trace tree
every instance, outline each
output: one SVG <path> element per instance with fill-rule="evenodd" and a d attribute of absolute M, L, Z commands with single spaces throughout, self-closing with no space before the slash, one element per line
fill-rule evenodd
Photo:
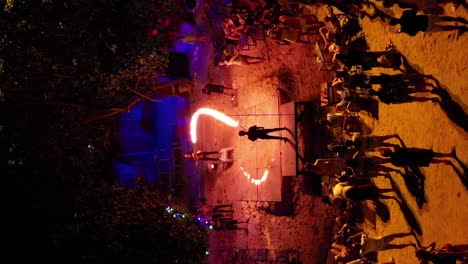
<path fill-rule="evenodd" d="M 207 249 L 207 228 L 189 214 L 167 208 L 157 192 L 146 187 L 141 186 L 135 189 L 126 189 L 113 186 L 90 190 L 85 190 L 79 197 L 80 205 L 75 214 L 75 221 L 66 228 L 62 234 L 58 233 L 55 237 L 56 251 L 63 252 L 62 261 L 67 262 L 77 259 L 84 259 L 99 263 L 111 261 L 116 261 L 120 263 L 204 263 Z M 77 247 L 81 251 L 75 251 Z"/>
<path fill-rule="evenodd" d="M 42 157 L 44 152 L 52 150 L 61 165 L 71 164 L 76 169 L 69 169 L 78 177 L 78 181 L 98 177 L 107 172 L 102 169 L 108 161 L 112 145 L 109 130 L 113 124 L 113 120 L 101 120 L 88 126 L 83 126 L 80 121 L 91 120 L 97 116 L 110 116 L 129 111 L 138 101 L 151 99 L 151 88 L 159 82 L 158 76 L 166 70 L 168 55 L 168 47 L 178 22 L 186 18 L 185 9 L 180 6 L 180 1 L 170 0 L 138 0 L 134 1 L 116 0 L 86 0 L 82 1 L 7 1 L 0 14 L 0 101 L 4 102 L 3 106 L 9 114 L 9 130 L 25 139 L 29 138 L 32 131 L 41 137 L 40 147 L 37 141 L 29 140 L 27 153 L 35 158 Z"/>
<path fill-rule="evenodd" d="M 72 262 L 96 262 L 92 259 L 118 256 L 124 259 L 132 256 L 144 259 L 155 258 L 163 252 L 143 247 L 132 247 L 133 243 L 127 236 L 145 239 L 153 239 L 144 235 L 148 227 L 148 233 L 170 239 L 182 247 L 189 247 L 164 231 L 169 230 L 186 230 L 162 218 L 158 219 L 165 230 L 144 218 L 123 218 L 121 222 L 114 222 L 116 217 L 110 203 L 114 199 L 123 202 L 117 191 L 104 191 L 99 187 L 112 182 L 112 155 L 116 147 L 112 131 L 114 120 L 108 119 L 86 125 L 79 122 L 90 116 L 105 109 L 128 109 L 133 103 L 147 95 L 153 85 L 159 82 L 157 76 L 164 72 L 167 64 L 168 46 L 174 34 L 174 27 L 185 15 L 176 0 L 143 0 L 19 1 L 10 0 L 0 2 L 0 98 L 0 136 L 2 141 L 0 167 L 5 170 L 7 191 L 5 220 L 10 224 L 3 226 L 16 258 L 27 256 L 25 248 L 48 259 L 60 249 L 71 254 Z M 102 211 L 90 212 L 92 201 L 79 198 L 93 195 L 103 199 Z M 153 211 L 144 215 L 156 221 L 160 207 L 154 205 Z M 187 240 L 198 253 L 199 237 Z M 81 247 L 74 249 L 87 251 L 82 254 L 74 251 L 73 245 Z M 82 216 L 74 217 L 76 211 L 87 212 Z M 136 195 L 129 192 L 121 197 L 132 197 Z M 124 256 L 116 251 L 124 248 Z"/>

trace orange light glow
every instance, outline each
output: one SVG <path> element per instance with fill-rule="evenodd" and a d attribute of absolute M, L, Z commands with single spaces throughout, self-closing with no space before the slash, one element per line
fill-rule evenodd
<path fill-rule="evenodd" d="M 241 166 L 240 169 L 246 178 L 252 183 L 256 185 L 260 185 L 260 183 L 265 182 L 267 178 L 269 173 L 268 169 L 265 170 L 261 178 L 259 179 L 252 179 L 250 173 L 248 172 Z"/>
<path fill-rule="evenodd" d="M 190 125 L 190 133 L 192 142 L 195 143 L 197 142 L 197 124 L 199 116 L 202 114 L 208 115 L 224 123 L 229 126 L 233 127 L 237 127 L 239 126 L 238 122 L 234 120 L 222 113 L 218 111 L 208 108 L 199 108 L 192 116 L 192 117 Z"/>

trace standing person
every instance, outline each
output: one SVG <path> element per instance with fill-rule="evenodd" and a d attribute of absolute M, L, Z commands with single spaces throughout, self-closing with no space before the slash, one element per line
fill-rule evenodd
<path fill-rule="evenodd" d="M 232 205 L 233 204 L 219 204 L 221 205 L 217 205 L 213 207 L 213 212 L 217 213 L 220 212 L 233 212 Z M 225 208 L 230 208 L 228 209 L 223 209 Z"/>
<path fill-rule="evenodd" d="M 217 231 L 226 230 L 237 230 L 242 229 L 248 231 L 248 225 L 249 219 L 248 219 L 245 221 L 241 221 L 230 218 L 223 218 L 221 219 L 216 219 L 214 222 L 213 229 Z M 240 227 L 240 224 L 245 224 L 245 227 Z"/>
<path fill-rule="evenodd" d="M 402 167 L 407 166 L 428 167 L 432 163 L 438 163 L 451 164 L 451 161 L 442 159 L 440 158 L 449 157 L 453 157 L 453 152 L 449 153 L 435 153 L 432 149 L 409 148 L 403 148 L 396 146 L 393 151 L 388 148 L 378 148 L 377 150 L 395 166 Z"/>
<path fill-rule="evenodd" d="M 399 24 L 400 26 L 399 33 L 405 33 L 411 36 L 415 36 L 419 32 L 430 32 L 441 31 L 458 30 L 458 34 L 461 35 L 468 30 L 467 23 L 468 25 L 468 21 L 461 17 L 456 18 L 447 16 L 425 15 L 417 15 L 416 10 L 412 9 L 407 10 L 403 11 L 402 15 L 399 19 L 395 18 L 390 18 L 389 24 L 394 26 Z M 439 22 L 460 22 L 465 24 L 465 26 L 449 25 L 443 25 Z"/>
<path fill-rule="evenodd" d="M 233 90 L 233 88 L 231 87 L 227 87 L 218 83 L 209 83 L 205 85 L 205 86 L 202 90 L 202 92 L 209 95 L 212 93 L 216 93 L 232 95 L 232 94 L 225 93 L 225 90 Z"/>
<path fill-rule="evenodd" d="M 204 151 L 198 150 L 198 151 L 190 153 L 184 154 L 184 158 L 188 159 L 197 160 L 210 160 L 215 161 L 219 160 L 219 158 L 215 158 L 209 157 L 207 156 L 214 154 L 218 154 L 218 151 Z"/>
<path fill-rule="evenodd" d="M 212 208 L 212 220 L 219 219 L 232 219 L 232 215 L 234 212 L 233 207 L 232 209 L 232 204 L 219 204 L 221 205 L 217 205 Z M 227 212 L 227 216 L 226 214 Z"/>
<path fill-rule="evenodd" d="M 265 129 L 265 128 L 254 125 L 249 128 L 248 131 L 239 131 L 239 136 L 243 136 L 247 135 L 249 140 L 254 141 L 258 139 L 276 139 L 285 141 L 285 143 L 289 139 L 285 137 L 274 136 L 268 135 L 268 133 L 277 131 L 286 130 L 286 128 L 281 128 Z"/>
<path fill-rule="evenodd" d="M 360 232 L 348 238 L 353 239 L 359 237 L 361 238 L 360 244 L 354 244 L 360 248 L 360 253 L 364 256 L 369 253 L 383 250 L 392 249 L 399 249 L 411 246 L 415 247 L 415 243 L 399 244 L 390 244 L 395 238 L 399 238 L 409 236 L 414 236 L 413 232 L 401 233 L 397 233 L 383 236 L 379 236 L 375 237 L 368 236 L 368 234 L 364 232 Z"/>
<path fill-rule="evenodd" d="M 351 137 L 351 139 L 346 141 L 346 146 L 348 147 L 352 146 L 358 150 L 366 152 L 367 151 L 372 151 L 376 148 L 383 146 L 387 146 L 396 147 L 399 146 L 396 144 L 385 142 L 386 140 L 394 138 L 400 139 L 399 138 L 398 134 L 387 135 L 383 136 L 377 135 L 363 135 L 356 133 Z"/>
<path fill-rule="evenodd" d="M 388 67 L 388 65 L 379 61 L 379 58 L 389 53 L 388 51 L 379 51 L 381 52 L 374 51 L 370 52 L 366 51 L 350 50 L 344 53 L 337 53 L 332 57 L 332 62 L 336 63 L 337 62 L 341 63 L 350 69 L 353 65 L 354 66 L 360 65 L 363 70 L 369 70 L 373 67 Z"/>
<path fill-rule="evenodd" d="M 203 204 L 197 211 L 201 214 L 206 218 L 211 218 L 209 219 L 213 220 L 221 218 L 228 218 L 232 216 L 230 216 L 234 211 L 232 208 L 232 204 L 225 204 L 220 205 L 212 206 L 205 204 Z M 228 215 L 225 214 L 227 213 Z"/>
<path fill-rule="evenodd" d="M 219 161 L 232 162 L 232 160 L 228 159 L 226 153 L 231 151 L 234 149 L 232 148 L 224 148 L 219 151 L 203 151 L 199 150 L 195 152 L 184 154 L 184 158 L 188 159 L 197 160 L 204 160 Z M 220 155 L 225 157 L 212 158 L 214 157 L 208 157 L 209 155 L 213 155 L 215 154 L 222 154 Z"/>
<path fill-rule="evenodd" d="M 398 83 L 386 83 L 382 84 L 379 90 L 370 89 L 366 92 L 368 97 L 371 98 L 375 96 L 377 97 L 379 101 L 385 104 L 397 104 L 413 102 L 425 102 L 430 101 L 436 103 L 440 102 L 440 99 L 436 96 L 432 96 L 432 93 L 426 93 L 431 95 L 427 97 L 423 97 L 412 95 L 417 92 L 413 89 L 403 86 Z"/>
<path fill-rule="evenodd" d="M 230 55 L 226 55 L 224 59 L 218 62 L 219 67 L 220 66 L 228 66 L 233 65 L 242 66 L 256 64 L 265 62 L 267 59 L 245 55 L 240 54 L 236 54 L 231 56 Z"/>
<path fill-rule="evenodd" d="M 357 185 L 352 185 L 348 182 L 338 182 L 333 188 L 333 196 L 352 201 L 375 200 L 379 198 L 386 199 L 397 199 L 393 196 L 383 195 L 386 193 L 395 191 L 392 189 L 378 189 L 375 185 L 371 184 Z"/>

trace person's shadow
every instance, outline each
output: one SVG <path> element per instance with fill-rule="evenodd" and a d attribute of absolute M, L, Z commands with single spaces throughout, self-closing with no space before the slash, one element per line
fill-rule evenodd
<path fill-rule="evenodd" d="M 419 208 L 422 208 L 423 204 L 427 202 L 426 197 L 424 185 L 425 180 L 425 176 L 424 176 L 419 168 L 419 167 L 412 166 L 410 167 L 405 167 L 402 176 L 404 180 L 406 186 L 411 195 L 413 195 L 415 198 Z"/>
<path fill-rule="evenodd" d="M 439 96 L 441 100 L 440 103 L 441 108 L 444 110 L 450 120 L 457 125 L 462 128 L 465 132 L 468 131 L 468 116 L 460 105 L 452 99 L 448 91 L 444 89 L 440 88 L 433 89 L 433 93 Z"/>
<path fill-rule="evenodd" d="M 395 183 L 391 177 L 389 177 L 392 187 L 399 198 L 398 204 L 400 208 L 400 209 L 404 216 L 408 224 L 412 229 L 415 232 L 419 235 L 422 235 L 422 230 L 420 225 L 415 215 L 412 211 L 403 197 L 398 187 Z"/>
<path fill-rule="evenodd" d="M 468 131 L 468 116 L 461 106 L 455 101 L 452 98 L 447 90 L 442 88 L 438 80 L 432 76 L 422 74 L 412 67 L 406 57 L 401 56 L 402 62 L 402 67 L 400 70 L 408 76 L 413 76 L 411 78 L 415 85 L 416 90 L 421 88 L 420 84 L 423 83 L 425 89 L 429 84 L 425 81 L 428 79 L 434 80 L 435 85 L 430 85 L 432 88 L 432 93 L 440 97 L 440 106 L 444 111 L 449 119 L 454 123 L 465 131 Z"/>
<path fill-rule="evenodd" d="M 456 154 L 455 153 L 454 158 L 458 164 L 462 169 L 463 170 L 459 170 L 459 169 L 452 161 L 451 165 L 454 170 L 459 177 L 461 181 L 464 185 L 467 190 L 468 188 L 468 166 L 467 166 L 458 158 Z"/>
<path fill-rule="evenodd" d="M 383 222 L 387 223 L 390 219 L 390 212 L 386 204 L 379 200 L 375 200 L 374 202 L 375 206 L 375 212 Z"/>
<path fill-rule="evenodd" d="M 421 171 L 419 167 L 415 166 L 410 166 L 408 167 L 404 167 L 404 172 L 397 171 L 403 178 L 405 184 L 410 194 L 414 196 L 420 209 L 427 201 L 425 191 L 425 175 Z M 390 178 L 391 183 L 393 188 L 396 189 L 397 194 L 401 197 L 401 194 L 395 184 L 392 178 Z M 404 149 L 407 147 L 401 138 L 397 138 Z"/>

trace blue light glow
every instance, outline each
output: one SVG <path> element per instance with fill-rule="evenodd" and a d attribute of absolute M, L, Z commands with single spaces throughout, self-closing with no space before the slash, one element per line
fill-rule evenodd
<path fill-rule="evenodd" d="M 187 131 L 185 127 L 189 121 L 186 112 L 189 104 L 187 99 L 180 97 L 166 97 L 161 103 L 156 103 L 147 101 L 137 104 L 130 112 L 121 115 L 119 121 L 119 127 L 117 133 L 120 150 L 114 162 L 114 170 L 116 174 L 118 184 L 122 186 L 129 187 L 135 186 L 136 181 L 139 180 L 150 185 L 158 184 L 169 179 L 162 179 L 160 175 L 168 172 L 172 173 L 173 169 L 173 150 L 174 142 L 188 140 Z M 160 162 L 161 154 L 164 149 L 164 162 Z"/>

